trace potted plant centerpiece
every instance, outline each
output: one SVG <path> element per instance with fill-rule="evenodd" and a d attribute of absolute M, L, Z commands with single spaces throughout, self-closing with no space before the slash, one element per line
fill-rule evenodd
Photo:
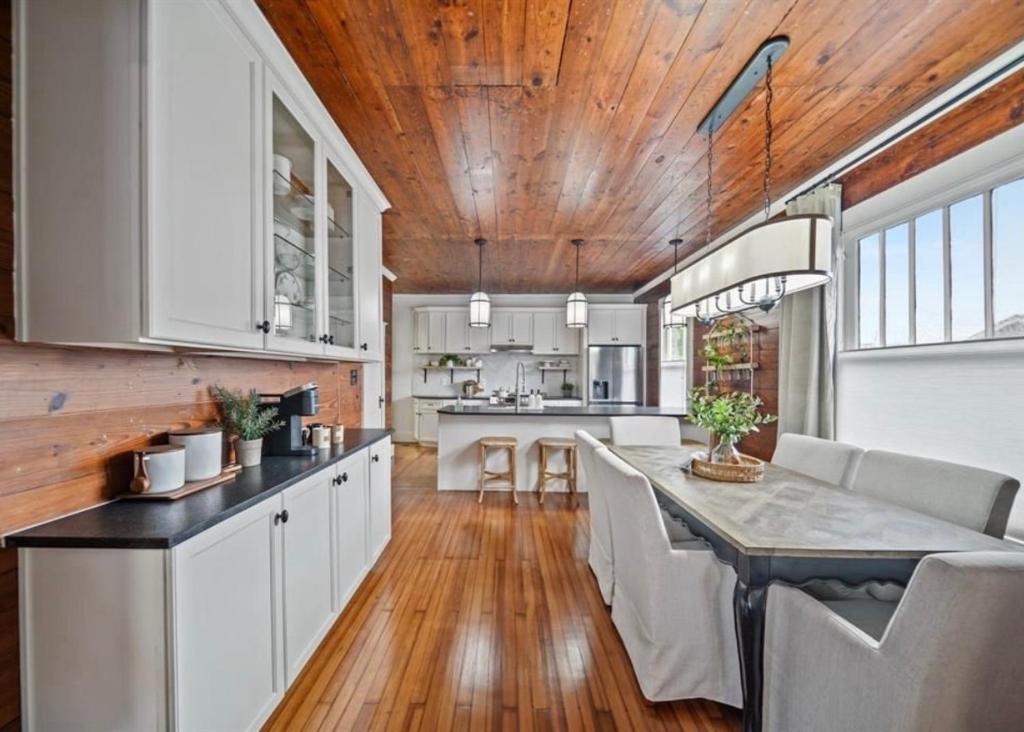
<path fill-rule="evenodd" d="M 233 391 L 220 386 L 212 386 L 212 392 L 220 405 L 223 424 L 226 432 L 237 440 L 236 450 L 238 462 L 243 468 L 259 465 L 261 461 L 263 436 L 281 427 L 285 423 L 277 418 L 277 407 L 262 405 L 258 392 L 254 389 L 247 394 L 240 391 Z"/>
<path fill-rule="evenodd" d="M 711 433 L 717 440 L 717 444 L 711 451 L 709 457 L 710 462 L 724 464 L 737 464 L 741 462 L 740 454 L 736 448 L 736 443 L 750 433 L 759 431 L 759 425 L 774 422 L 777 418 L 772 415 L 765 415 L 758 411 L 763 405 L 760 398 L 747 392 L 736 391 L 719 394 L 714 394 L 706 387 L 696 387 L 690 393 L 690 408 L 688 418 L 691 422 Z"/>
<path fill-rule="evenodd" d="M 561 386 L 562 396 L 567 399 L 573 397 L 574 392 L 575 388 L 575 384 L 571 382 L 564 382 Z"/>

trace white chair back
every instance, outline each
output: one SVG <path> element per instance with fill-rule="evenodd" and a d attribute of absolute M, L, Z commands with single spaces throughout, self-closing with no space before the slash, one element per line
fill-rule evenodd
<path fill-rule="evenodd" d="M 851 486 L 856 492 L 884 499 L 908 508 L 1000 538 L 1004 536 L 1011 507 L 1020 484 L 1018 480 L 1002 474 L 978 468 L 937 460 L 877 450 L 869 450 L 863 455 Z"/>
<path fill-rule="evenodd" d="M 613 598 L 614 586 L 614 572 L 612 534 L 605 487 L 596 463 L 596 455 L 607 450 L 603 444 L 584 430 L 577 430 L 575 434 L 579 463 L 584 485 L 588 494 L 590 525 L 590 540 L 588 554 L 588 562 L 597 579 L 604 602 L 610 606 Z"/>
<path fill-rule="evenodd" d="M 853 445 L 797 434 L 787 433 L 780 436 L 771 462 L 789 469 L 831 484 L 849 488 L 851 484 L 858 465 L 864 453 L 862 449 Z"/>
<path fill-rule="evenodd" d="M 612 444 L 618 446 L 632 445 L 641 446 L 649 446 L 664 445 L 677 446 L 681 444 L 681 433 L 679 421 L 676 417 L 650 416 L 641 416 L 617 416 L 609 418 Z"/>

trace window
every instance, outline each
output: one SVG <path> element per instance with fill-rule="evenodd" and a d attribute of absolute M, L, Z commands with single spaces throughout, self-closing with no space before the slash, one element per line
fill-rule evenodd
<path fill-rule="evenodd" d="M 661 304 L 659 321 L 660 331 L 659 398 L 660 405 L 664 407 L 685 407 L 687 398 L 687 347 L 690 331 L 689 327 L 677 328 L 664 328 L 671 305 L 671 297 L 666 297 Z"/>
<path fill-rule="evenodd" d="M 660 321 L 661 335 L 661 362 L 686 361 L 686 341 L 688 334 L 688 327 L 665 328 L 665 323 L 670 316 L 671 300 L 669 295 L 662 302 Z"/>
<path fill-rule="evenodd" d="M 852 333 L 860 348 L 951 342 L 1024 336 L 1024 179 L 1017 179 L 878 230 L 860 235 L 856 240 L 856 279 L 849 282 L 856 287 L 856 327 Z"/>

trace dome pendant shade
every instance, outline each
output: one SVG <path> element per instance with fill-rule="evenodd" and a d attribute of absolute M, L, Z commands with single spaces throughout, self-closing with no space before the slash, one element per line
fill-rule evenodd
<path fill-rule="evenodd" d="M 472 295 L 470 300 L 469 327 L 484 328 L 491 327 L 491 303 L 488 295 L 482 291 L 478 291 Z"/>
<path fill-rule="evenodd" d="M 578 291 L 570 294 L 567 299 L 566 312 L 566 327 L 573 328 L 583 328 L 587 327 L 588 321 L 588 303 L 587 299 L 583 293 Z"/>
<path fill-rule="evenodd" d="M 482 289 L 483 250 L 487 239 L 479 238 L 474 241 L 478 248 L 478 287 L 476 292 L 471 295 L 470 302 L 469 327 L 477 328 L 489 328 L 491 324 L 491 305 L 489 297 Z"/>
<path fill-rule="evenodd" d="M 584 239 L 573 239 L 571 243 L 576 248 L 576 266 L 574 291 L 568 296 L 566 307 L 566 327 L 573 328 L 586 328 L 588 324 L 588 305 L 586 296 L 579 289 L 579 258 L 580 250 L 585 243 Z"/>
<path fill-rule="evenodd" d="M 674 275 L 671 280 L 672 312 L 677 316 L 698 318 L 704 320 L 757 307 L 768 311 L 782 296 L 826 284 L 831 278 L 831 247 L 833 223 L 830 217 L 818 213 L 785 217 L 754 226 Z"/>

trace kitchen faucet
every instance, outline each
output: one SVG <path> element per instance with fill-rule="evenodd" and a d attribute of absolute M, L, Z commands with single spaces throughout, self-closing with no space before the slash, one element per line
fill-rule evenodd
<path fill-rule="evenodd" d="M 522 361 L 518 361 L 516 366 L 515 387 L 515 410 L 518 414 L 520 407 L 520 397 L 521 393 L 520 388 L 520 370 L 522 373 L 522 389 L 525 390 L 526 386 L 526 371 L 525 366 Z"/>

